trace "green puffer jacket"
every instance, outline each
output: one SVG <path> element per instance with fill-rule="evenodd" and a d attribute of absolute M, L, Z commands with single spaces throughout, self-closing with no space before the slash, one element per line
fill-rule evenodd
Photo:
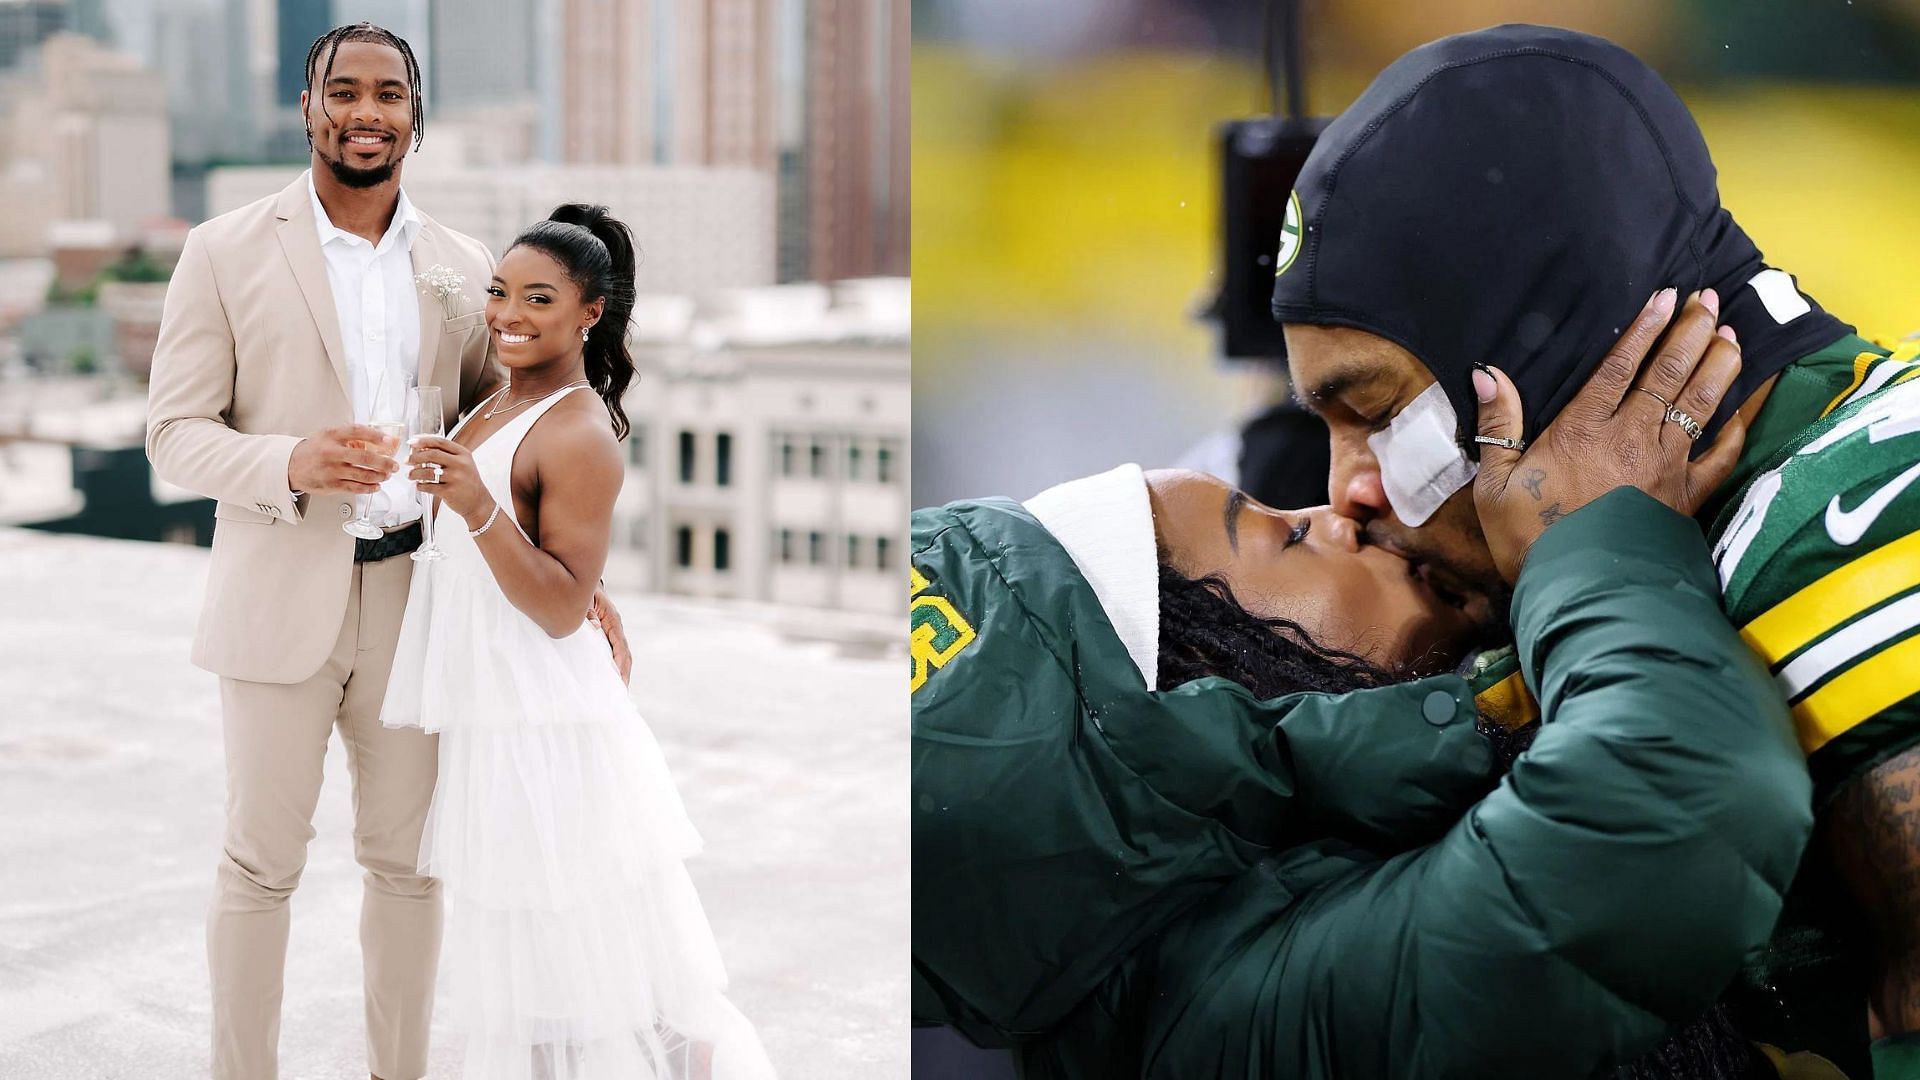
<path fill-rule="evenodd" d="M 1717 586 L 1696 526 L 1637 492 L 1624 489 L 1567 518 L 1537 543 L 1514 597 L 1519 654 L 1549 724 L 1498 789 L 1466 682 L 1452 675 L 1337 697 L 1299 695 L 1262 703 L 1221 679 L 1149 694 L 1070 558 L 1027 513 L 1007 502 L 958 503 L 914 516 L 914 1019 L 954 1025 L 982 1045 L 1011 1045 L 1028 1077 L 1535 1077 L 1595 1075 L 1634 1057 L 1711 1004 L 1749 952 L 1766 940 L 1810 829 L 1809 783 L 1778 694 L 1717 609 Z"/>

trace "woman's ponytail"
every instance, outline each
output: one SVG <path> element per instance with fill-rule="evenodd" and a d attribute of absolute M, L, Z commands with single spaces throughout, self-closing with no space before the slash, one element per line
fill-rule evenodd
<path fill-rule="evenodd" d="M 556 208 L 547 220 L 532 225 L 519 236 L 512 246 L 529 245 L 549 254 L 560 262 L 588 300 L 604 299 L 603 315 L 589 330 L 585 350 L 586 378 L 609 409 L 616 437 L 624 440 L 631 429 L 621 401 L 637 372 L 627 342 L 635 294 L 636 251 L 629 228 L 603 206 L 569 203 Z"/>

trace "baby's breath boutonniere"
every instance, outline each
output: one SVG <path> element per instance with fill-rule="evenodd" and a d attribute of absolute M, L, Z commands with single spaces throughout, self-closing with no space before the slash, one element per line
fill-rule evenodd
<path fill-rule="evenodd" d="M 415 276 L 416 285 L 440 300 L 446 318 L 451 319 L 459 313 L 455 310 L 463 293 L 465 278 L 459 270 L 443 265 L 437 264 Z"/>

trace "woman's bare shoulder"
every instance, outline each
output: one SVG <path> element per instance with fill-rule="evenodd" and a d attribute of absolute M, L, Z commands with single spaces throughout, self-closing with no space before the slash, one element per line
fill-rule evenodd
<path fill-rule="evenodd" d="M 616 476 L 625 470 L 620 441 L 615 437 L 607 408 L 599 396 L 589 391 L 577 391 L 556 402 L 527 435 L 527 442 L 534 449 L 536 466 L 551 462 L 565 462 L 570 472 L 599 474 L 610 470 Z"/>

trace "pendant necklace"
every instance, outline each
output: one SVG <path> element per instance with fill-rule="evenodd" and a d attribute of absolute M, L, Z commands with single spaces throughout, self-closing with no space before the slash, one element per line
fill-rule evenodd
<path fill-rule="evenodd" d="M 579 386 L 591 386 L 590 382 L 585 379 L 568 384 L 538 398 L 529 398 L 510 406 L 503 405 L 505 400 L 510 400 L 511 394 L 511 386 L 502 394 L 502 402 L 491 408 L 483 415 L 483 419 L 492 419 L 495 415 L 512 411 L 538 400 L 542 400 L 564 390 Z"/>

